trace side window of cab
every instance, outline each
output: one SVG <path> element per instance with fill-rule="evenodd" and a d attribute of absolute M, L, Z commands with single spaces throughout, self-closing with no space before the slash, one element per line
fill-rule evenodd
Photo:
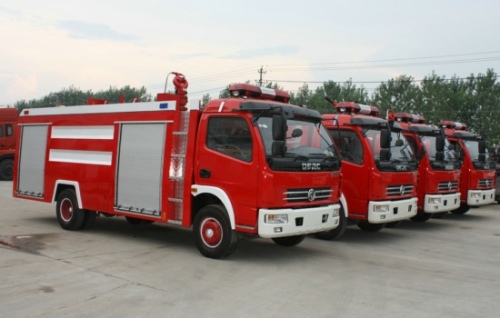
<path fill-rule="evenodd" d="M 236 159 L 248 162 L 252 162 L 252 152 L 253 144 L 252 137 L 248 123 L 242 117 L 213 117 L 209 119 L 206 144 L 208 148 Z"/>
<path fill-rule="evenodd" d="M 4 136 L 4 129 L 3 125 L 0 125 L 0 138 L 3 138 Z"/>

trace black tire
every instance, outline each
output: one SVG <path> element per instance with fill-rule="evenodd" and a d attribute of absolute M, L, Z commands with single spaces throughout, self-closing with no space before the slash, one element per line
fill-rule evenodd
<path fill-rule="evenodd" d="M 367 232 L 377 232 L 381 230 L 385 227 L 386 224 L 384 223 L 380 224 L 376 224 L 370 223 L 367 221 L 361 221 L 357 224 L 360 229 Z"/>
<path fill-rule="evenodd" d="M 496 199 L 497 204 L 500 204 L 500 194 L 495 196 L 495 201 Z"/>
<path fill-rule="evenodd" d="M 432 218 L 441 219 L 445 217 L 448 213 L 449 212 L 438 212 L 440 213 L 436 213 L 432 214 Z"/>
<path fill-rule="evenodd" d="M 456 215 L 462 215 L 468 212 L 470 208 L 470 206 L 466 204 L 461 204 L 460 207 L 454 210 L 450 211 L 452 213 Z"/>
<path fill-rule="evenodd" d="M 88 228 L 92 227 L 95 222 L 97 216 L 97 212 L 88 210 L 85 210 L 85 216 L 84 221 L 82 225 L 81 229 L 88 229 Z"/>
<path fill-rule="evenodd" d="M 305 239 L 305 235 L 298 235 L 296 236 L 281 237 L 273 238 L 272 239 L 277 245 L 289 247 L 291 246 L 295 246 L 299 244 Z"/>
<path fill-rule="evenodd" d="M 347 228 L 347 224 L 348 224 L 343 207 L 341 206 L 339 213 L 339 224 L 336 228 L 329 231 L 319 232 L 314 234 L 316 238 L 324 240 L 333 240 L 338 239 L 343 236 Z"/>
<path fill-rule="evenodd" d="M 196 214 L 193 225 L 195 244 L 201 254 L 208 258 L 217 259 L 229 256 L 234 252 L 238 244 L 237 233 L 231 229 L 231 224 L 227 212 L 223 206 L 214 204 L 215 205 L 209 205 L 204 207 Z"/>
<path fill-rule="evenodd" d="M 432 217 L 432 213 L 420 212 L 415 215 L 415 216 L 411 218 L 411 220 L 419 222 L 424 222 L 428 220 Z"/>
<path fill-rule="evenodd" d="M 14 168 L 13 167 L 14 163 L 13 159 L 5 159 L 0 162 L 0 180 L 12 180 L 13 178 L 13 172 Z"/>
<path fill-rule="evenodd" d="M 81 229 L 84 223 L 85 219 L 85 210 L 79 208 L 75 192 L 73 189 L 66 189 L 61 192 L 58 197 L 57 201 L 56 210 L 56 214 L 58 221 L 60 225 L 63 229 L 68 230 L 75 231 Z"/>
<path fill-rule="evenodd" d="M 394 228 L 398 226 L 403 222 L 401 221 L 392 221 L 394 222 L 390 222 L 385 225 L 386 228 Z"/>

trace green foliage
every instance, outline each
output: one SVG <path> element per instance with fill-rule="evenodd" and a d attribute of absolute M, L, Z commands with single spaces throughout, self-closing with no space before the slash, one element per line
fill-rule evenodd
<path fill-rule="evenodd" d="M 108 100 L 109 103 L 118 103 L 120 100 L 120 96 L 124 96 L 125 102 L 133 102 L 135 97 L 144 102 L 153 100 L 152 99 L 151 95 L 147 93 L 146 87 L 136 88 L 132 88 L 128 86 L 118 89 L 111 87 L 107 90 L 94 93 L 91 90 L 83 91 L 70 85 L 70 87 L 54 93 L 52 93 L 40 99 L 35 99 L 28 101 L 23 100 L 19 101 L 15 104 L 19 111 L 28 108 L 53 107 L 63 105 L 67 106 L 84 105 L 87 103 L 87 99 L 90 97 Z"/>
<path fill-rule="evenodd" d="M 485 74 L 471 75 L 466 78 L 459 78 L 455 76 L 449 79 L 434 73 L 417 82 L 413 77 L 404 75 L 380 83 L 371 97 L 363 86 L 358 87 L 350 80 L 343 83 L 327 81 L 312 91 L 306 82 L 295 92 L 291 92 L 290 104 L 303 105 L 323 113 L 331 113 L 335 111 L 330 103 L 325 100 L 326 96 L 333 100 L 340 101 L 350 101 L 379 106 L 381 117 L 385 117 L 387 109 L 424 115 L 428 123 L 437 125 L 441 119 L 446 119 L 466 123 L 471 131 L 485 135 L 491 144 L 500 141 L 500 85 L 497 80 L 497 74 L 490 68 Z M 28 101 L 20 100 L 15 105 L 20 111 L 25 108 L 82 105 L 86 103 L 88 97 L 106 99 L 111 103 L 117 103 L 121 94 L 125 97 L 125 102 L 131 102 L 134 98 L 138 97 L 140 101 L 151 101 L 152 97 L 143 86 L 139 89 L 128 86 L 118 89 L 112 87 L 108 89 L 94 93 L 90 90 L 86 91 L 71 86 L 41 98 Z M 219 98 L 229 98 L 229 85 L 219 93 Z M 267 82 L 264 87 L 283 90 L 277 83 Z M 202 108 L 211 99 L 209 93 L 202 97 Z"/>

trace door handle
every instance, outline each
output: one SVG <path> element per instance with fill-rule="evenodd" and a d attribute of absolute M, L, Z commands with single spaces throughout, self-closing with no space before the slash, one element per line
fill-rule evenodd
<path fill-rule="evenodd" d="M 210 170 L 206 169 L 200 169 L 200 170 L 199 174 L 200 178 L 209 178 L 211 177 L 211 173 Z"/>

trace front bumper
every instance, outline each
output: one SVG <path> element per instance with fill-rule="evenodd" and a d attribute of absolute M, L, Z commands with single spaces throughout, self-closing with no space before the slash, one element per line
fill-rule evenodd
<path fill-rule="evenodd" d="M 424 212 L 429 213 L 434 213 L 445 212 L 449 211 L 454 210 L 460 207 L 460 193 L 454 193 L 450 194 L 443 194 L 429 195 L 425 195 Z"/>
<path fill-rule="evenodd" d="M 408 219 L 416 215 L 418 208 L 417 203 L 418 201 L 416 197 L 407 199 L 390 201 L 370 201 L 368 205 L 368 219 L 369 223 L 378 224 L 382 223 L 386 223 Z M 387 208 L 382 209 L 385 211 L 380 211 L 380 206 L 387 206 Z"/>
<path fill-rule="evenodd" d="M 289 236 L 302 235 L 319 232 L 332 230 L 339 225 L 339 219 L 340 203 L 326 206 L 311 208 L 289 209 L 259 209 L 258 235 L 265 238 L 285 237 Z M 270 215 L 287 215 L 288 222 L 284 223 L 267 223 L 266 219 Z"/>
<path fill-rule="evenodd" d="M 495 202 L 495 189 L 490 189 L 488 190 L 468 190 L 467 197 L 467 204 L 470 206 L 480 206 L 490 204 Z"/>

